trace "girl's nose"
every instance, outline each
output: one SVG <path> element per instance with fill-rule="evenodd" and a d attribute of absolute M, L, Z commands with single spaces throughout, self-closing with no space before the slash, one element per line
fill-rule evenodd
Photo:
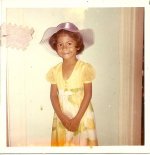
<path fill-rule="evenodd" d="M 67 49 L 67 45 L 65 44 L 64 43 L 62 49 L 65 50 L 63 49 Z"/>

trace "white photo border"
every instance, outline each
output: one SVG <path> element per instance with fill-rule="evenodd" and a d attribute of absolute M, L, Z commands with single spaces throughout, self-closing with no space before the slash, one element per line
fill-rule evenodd
<path fill-rule="evenodd" d="M 121 153 L 126 154 L 124 153 L 136 154 L 134 153 L 141 154 L 150 153 L 150 124 L 149 126 L 150 118 L 150 102 L 149 104 L 150 98 L 150 86 L 149 82 L 150 76 L 150 43 L 149 45 L 150 37 L 150 4 L 149 0 L 114 0 L 116 1 L 110 0 L 74 0 L 61 0 L 63 1 L 57 0 L 20 0 L 1 0 L 1 17 L 0 22 L 5 23 L 5 19 L 6 14 L 5 13 L 7 8 L 46 8 L 72 7 L 97 7 L 95 8 L 102 7 L 144 7 L 145 9 L 144 37 L 145 43 L 145 48 L 144 46 L 145 54 L 144 58 L 145 64 L 144 62 L 145 74 L 145 91 L 144 89 L 145 95 L 145 145 L 143 146 L 104 146 L 88 147 L 90 148 L 84 147 L 53 147 L 55 148 L 49 147 L 7 147 L 6 143 L 7 139 L 6 134 L 7 134 L 6 129 L 7 124 L 6 113 L 6 59 L 5 61 L 6 56 L 5 52 L 1 52 L 5 50 L 3 47 L 0 47 L 1 53 L 1 59 L 0 63 L 1 67 L 0 82 L 1 90 L 0 116 L 0 143 L 0 154 L 22 154 L 20 153 L 35 154 L 35 153 L 40 154 L 46 153 L 53 154 L 64 154 L 69 152 L 71 154 L 76 153 L 81 154 L 85 153 L 90 154 L 95 153 L 104 154 L 108 153 L 110 154 Z"/>

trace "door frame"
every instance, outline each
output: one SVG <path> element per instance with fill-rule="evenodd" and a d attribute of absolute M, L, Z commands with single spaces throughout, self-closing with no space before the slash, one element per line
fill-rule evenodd
<path fill-rule="evenodd" d="M 143 38 L 144 32 L 144 8 L 122 8 L 121 10 L 120 43 L 119 41 L 120 49 L 119 51 L 120 55 L 120 92 L 119 115 L 119 144 L 122 145 L 141 145 L 141 131 L 142 105 L 142 83 L 143 67 L 142 69 L 143 63 L 143 52 L 144 48 L 143 43 L 144 36 Z"/>

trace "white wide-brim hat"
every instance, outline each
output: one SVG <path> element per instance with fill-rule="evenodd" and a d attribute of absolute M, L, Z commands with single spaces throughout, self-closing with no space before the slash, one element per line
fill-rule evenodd
<path fill-rule="evenodd" d="M 52 50 L 52 49 L 49 43 L 49 40 L 52 35 L 56 33 L 60 30 L 62 29 L 73 32 L 79 32 L 81 35 L 83 40 L 84 48 L 85 49 L 92 45 L 94 42 L 94 34 L 92 30 L 93 29 L 85 29 L 79 30 L 74 24 L 69 22 L 67 22 L 59 24 L 57 27 L 51 27 L 47 29 L 46 30 L 43 35 L 42 40 L 39 42 L 43 45 L 47 47 L 45 48 L 48 48 L 49 51 Z"/>

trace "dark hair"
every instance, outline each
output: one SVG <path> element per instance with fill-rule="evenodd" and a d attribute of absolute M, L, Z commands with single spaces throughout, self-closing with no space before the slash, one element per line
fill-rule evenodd
<path fill-rule="evenodd" d="M 78 32 L 72 32 L 62 29 L 63 30 L 59 30 L 56 34 L 55 32 L 49 39 L 49 43 L 52 48 L 56 51 L 57 49 L 57 40 L 61 33 L 62 34 L 67 34 L 72 38 L 75 40 L 77 45 L 76 45 L 79 50 L 78 49 L 77 54 L 79 54 L 84 50 L 84 46 L 82 37 L 80 33 Z"/>

